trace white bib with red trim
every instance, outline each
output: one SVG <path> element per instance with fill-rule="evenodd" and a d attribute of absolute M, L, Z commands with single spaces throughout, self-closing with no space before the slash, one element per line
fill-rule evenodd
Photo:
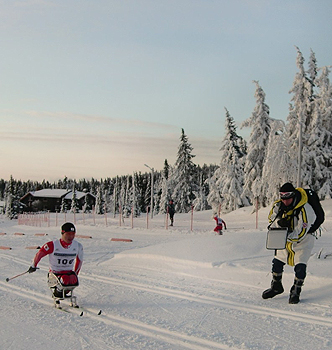
<path fill-rule="evenodd" d="M 79 247 L 78 242 L 74 240 L 68 248 L 64 248 L 61 244 L 59 240 L 53 241 L 54 247 L 54 252 L 49 255 L 49 259 L 50 267 L 52 271 L 71 271 L 74 267 L 74 263 L 79 251 Z"/>

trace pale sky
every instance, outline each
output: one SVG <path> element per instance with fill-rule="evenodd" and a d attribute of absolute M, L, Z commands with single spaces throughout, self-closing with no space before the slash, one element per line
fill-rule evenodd
<path fill-rule="evenodd" d="M 251 115 L 255 104 L 253 80 L 258 80 L 266 94 L 271 117 L 286 120 L 291 97 L 289 93 L 297 70 L 295 45 L 299 47 L 304 56 L 306 70 L 311 48 L 315 52 L 318 66 L 332 65 L 332 28 L 331 23 L 332 1 L 325 0 L 82 0 L 0 0 L 0 37 L 1 43 L 0 66 L 0 152 L 1 178 L 8 180 L 11 174 L 15 179 L 55 181 L 67 177 L 78 179 L 93 177 L 97 179 L 148 171 L 144 164 L 161 171 L 166 158 L 171 166 L 176 160 L 182 127 L 192 144 L 195 164 L 220 164 L 219 151 L 224 132 L 226 106 L 238 127 L 238 134 L 247 138 L 251 130 L 240 129 L 241 123 Z"/>

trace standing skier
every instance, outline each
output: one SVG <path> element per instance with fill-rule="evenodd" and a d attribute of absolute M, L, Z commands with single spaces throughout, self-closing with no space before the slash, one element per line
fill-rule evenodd
<path fill-rule="evenodd" d="M 57 240 L 51 241 L 44 244 L 41 249 L 37 252 L 29 269 L 29 273 L 32 273 L 36 271 L 38 263 L 44 256 L 49 255 L 49 263 L 50 267 L 49 278 L 49 283 L 52 274 L 58 277 L 59 280 L 63 286 L 69 286 L 78 285 L 78 278 L 77 276 L 81 268 L 83 261 L 83 248 L 82 244 L 74 240 L 76 232 L 75 226 L 72 223 L 68 222 L 61 226 L 61 238 Z M 53 297 L 59 298 L 63 296 L 63 292 L 55 286 L 53 288 Z"/>
<path fill-rule="evenodd" d="M 213 217 L 216 222 L 216 226 L 214 230 L 216 232 L 220 235 L 222 235 L 222 233 L 223 235 L 222 230 L 224 226 L 225 230 L 227 229 L 225 221 L 216 214 L 215 213 L 214 217 Z"/>
<path fill-rule="evenodd" d="M 263 299 L 272 298 L 277 295 L 283 293 L 284 289 L 281 281 L 285 263 L 294 267 L 295 275 L 294 283 L 290 290 L 289 303 L 297 305 L 306 274 L 307 263 L 310 257 L 314 244 L 314 237 L 311 228 L 316 219 L 316 215 L 313 208 L 308 202 L 308 197 L 305 190 L 301 188 L 295 189 L 291 183 L 285 183 L 279 190 L 280 199 L 274 203 L 268 217 L 270 224 L 276 227 L 288 228 L 286 248 L 282 250 L 277 250 L 274 258 L 272 262 L 272 275 L 273 277 L 270 288 L 264 291 L 262 295 Z"/>
<path fill-rule="evenodd" d="M 169 202 L 168 206 L 167 207 L 167 211 L 170 217 L 171 224 L 169 225 L 172 226 L 173 226 L 175 210 L 175 208 L 173 200 L 171 199 Z"/>

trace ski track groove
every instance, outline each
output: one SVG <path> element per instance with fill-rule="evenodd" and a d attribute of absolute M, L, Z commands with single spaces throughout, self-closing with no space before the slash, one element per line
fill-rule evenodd
<path fill-rule="evenodd" d="M 125 287 L 169 297 L 178 298 L 184 300 L 196 302 L 222 308 L 228 308 L 236 310 L 260 315 L 286 319 L 310 324 L 314 323 L 318 325 L 325 326 L 332 328 L 332 320 L 330 320 L 325 317 L 305 314 L 288 310 L 284 311 L 276 308 L 270 308 L 261 306 L 249 305 L 239 302 L 224 299 L 220 301 L 220 298 L 196 294 L 185 291 L 171 289 L 163 287 L 153 286 L 137 282 L 129 281 L 111 277 L 94 275 L 93 277 L 80 273 L 80 279 L 85 279 L 93 282 L 97 281 L 103 283 L 116 286 Z M 5 254 L 1 256 L 3 257 L 22 264 L 27 265 L 27 261 Z M 41 267 L 41 270 L 45 270 L 48 271 L 48 268 Z"/>
<path fill-rule="evenodd" d="M 121 328 L 134 333 L 151 338 L 163 341 L 167 343 L 193 350 L 219 349 L 224 350 L 241 350 L 233 346 L 230 347 L 227 345 L 189 335 L 176 332 L 165 329 L 152 325 L 145 324 L 139 321 L 109 314 L 102 313 L 102 315 L 95 315 L 99 310 L 83 307 L 81 309 L 69 308 L 71 313 L 78 315 L 81 313 L 81 310 L 85 311 L 85 316 L 98 322 L 102 322 L 111 326 Z M 24 288 L 13 285 L 8 286 L 7 283 L 0 281 L 0 290 L 17 295 L 25 299 L 29 299 L 37 303 L 42 304 L 47 306 L 51 306 L 50 300 L 43 294 L 36 292 L 28 291 Z M 67 308 L 65 310 L 56 310 L 62 313 L 62 311 L 66 312 Z M 89 312 L 90 309 L 94 312 Z"/>
<path fill-rule="evenodd" d="M 139 290 L 170 297 L 184 299 L 190 301 L 211 305 L 216 307 L 229 308 L 245 312 L 267 316 L 287 319 L 311 324 L 314 323 L 318 325 L 326 326 L 332 328 L 332 320 L 327 319 L 324 317 L 309 315 L 292 311 L 285 311 L 278 309 L 273 309 L 261 306 L 247 305 L 243 303 L 227 300 L 221 300 L 215 297 L 211 297 L 203 295 L 196 295 L 193 293 L 182 291 L 170 290 L 166 288 L 153 286 L 147 286 L 141 283 L 135 282 L 130 282 L 109 277 L 96 276 L 92 277 L 87 276 L 81 277 L 86 279 L 123 287 L 134 288 Z"/>

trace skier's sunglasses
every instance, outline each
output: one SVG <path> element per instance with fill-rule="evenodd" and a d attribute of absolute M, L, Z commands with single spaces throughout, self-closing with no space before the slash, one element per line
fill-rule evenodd
<path fill-rule="evenodd" d="M 280 192 L 280 198 L 283 199 L 289 199 L 295 196 L 295 193 L 293 192 Z"/>

